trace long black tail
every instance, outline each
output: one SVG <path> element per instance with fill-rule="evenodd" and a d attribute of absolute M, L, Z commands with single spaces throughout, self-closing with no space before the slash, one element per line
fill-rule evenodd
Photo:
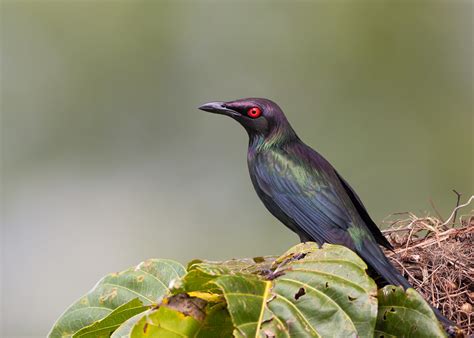
<path fill-rule="evenodd" d="M 367 243 L 367 245 L 359 254 L 369 266 L 369 274 L 376 282 L 379 287 L 381 287 L 389 284 L 401 286 L 406 290 L 413 287 L 403 275 L 398 272 L 398 271 L 391 263 L 377 244 Z M 455 336 L 459 330 L 454 323 L 442 315 L 442 314 L 438 309 L 431 305 L 434 313 L 445 329 L 450 336 Z"/>

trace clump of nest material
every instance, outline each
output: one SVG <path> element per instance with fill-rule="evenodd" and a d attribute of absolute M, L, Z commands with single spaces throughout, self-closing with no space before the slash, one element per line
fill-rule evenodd
<path fill-rule="evenodd" d="M 387 255 L 393 263 L 403 274 L 415 288 L 419 292 L 448 318 L 454 322 L 469 336 L 474 335 L 474 314 L 473 310 L 474 298 L 474 209 L 465 214 L 465 210 L 474 199 L 473 195 L 466 203 L 459 205 L 460 196 L 458 193 L 458 204 L 449 217 L 445 220 L 439 215 L 435 217 L 418 217 L 411 213 L 396 213 L 384 222 L 389 223 L 388 229 L 383 231 L 394 247 L 394 251 L 386 251 Z"/>

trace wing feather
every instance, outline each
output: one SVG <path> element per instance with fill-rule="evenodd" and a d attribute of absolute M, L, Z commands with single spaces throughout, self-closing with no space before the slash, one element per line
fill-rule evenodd
<path fill-rule="evenodd" d="M 344 178 L 340 174 L 336 172 L 337 175 L 347 192 L 357 210 L 374 237 L 380 245 L 384 246 L 385 248 L 393 250 L 393 246 L 391 244 L 386 238 L 370 216 L 362 202 L 356 193 Z"/>
<path fill-rule="evenodd" d="M 272 153 L 255 160 L 255 175 L 256 181 L 262 191 L 270 197 L 287 216 L 291 218 L 308 234 L 316 241 L 321 244 L 325 242 L 341 244 L 354 249 L 355 244 L 347 229 L 354 225 L 352 217 L 347 211 L 337 191 L 327 179 L 321 176 L 321 172 L 302 167 L 303 164 L 291 159 L 287 156 L 279 156 Z"/>

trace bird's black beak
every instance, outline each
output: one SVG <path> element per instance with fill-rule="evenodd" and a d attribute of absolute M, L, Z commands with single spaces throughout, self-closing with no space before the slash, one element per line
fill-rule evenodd
<path fill-rule="evenodd" d="M 203 105 L 198 108 L 198 109 L 212 113 L 230 116 L 233 117 L 241 115 L 237 112 L 233 110 L 226 107 L 224 102 L 211 102 Z"/>

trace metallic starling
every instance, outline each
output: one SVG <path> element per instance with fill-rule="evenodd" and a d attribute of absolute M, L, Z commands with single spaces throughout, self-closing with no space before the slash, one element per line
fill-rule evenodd
<path fill-rule="evenodd" d="M 401 286 L 405 289 L 412 287 L 409 283 L 394 267 L 387 258 L 379 245 L 392 250 L 391 245 L 371 218 L 360 199 L 351 187 L 324 157 L 301 141 L 289 123 L 279 106 L 270 100 L 261 98 L 247 98 L 228 102 L 213 102 L 202 105 L 199 109 L 213 113 L 230 116 L 245 128 L 249 136 L 249 142 L 247 159 L 251 180 L 258 195 L 268 210 L 279 220 L 298 235 L 302 242 L 313 241 L 319 244 L 328 243 L 343 245 L 356 252 L 369 265 L 369 271 L 375 272 L 378 278 L 382 278 L 382 282 Z M 444 326 L 448 327 L 454 325 L 435 308 L 435 313 Z"/>

